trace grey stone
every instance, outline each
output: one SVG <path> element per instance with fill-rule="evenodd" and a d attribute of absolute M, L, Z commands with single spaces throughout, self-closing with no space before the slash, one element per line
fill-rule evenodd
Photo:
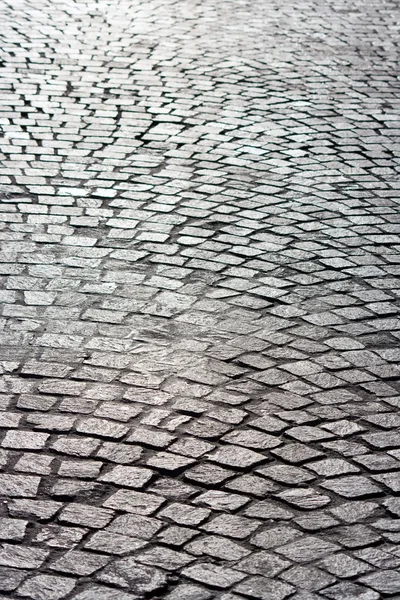
<path fill-rule="evenodd" d="M 9 504 L 9 513 L 13 516 L 31 518 L 48 519 L 54 516 L 60 509 L 63 506 L 62 503 L 49 500 L 16 499 L 11 501 Z"/>
<path fill-rule="evenodd" d="M 318 591 L 336 582 L 336 578 L 319 569 L 312 566 L 301 566 L 295 566 L 285 571 L 282 575 L 283 579 L 294 586 L 297 591 L 298 589 L 312 591 Z"/>
<path fill-rule="evenodd" d="M 170 571 L 180 569 L 193 561 L 193 558 L 185 552 L 181 552 L 160 546 L 154 546 L 154 547 L 137 554 L 135 559 L 139 562 L 148 565 L 161 567 Z"/>
<path fill-rule="evenodd" d="M 102 528 L 109 523 L 114 513 L 110 510 L 96 507 L 79 503 L 71 503 L 61 510 L 59 518 L 60 522 L 63 522 L 95 528 Z"/>
<path fill-rule="evenodd" d="M 81 576 L 86 576 L 91 575 L 106 565 L 109 561 L 109 557 L 98 554 L 76 550 L 71 550 L 49 565 L 52 570 L 68 573 Z"/>
<path fill-rule="evenodd" d="M 124 535 L 107 531 L 99 531 L 92 535 L 90 539 L 86 542 L 84 546 L 86 549 L 120 555 L 128 554 L 144 546 L 145 544 L 144 540 L 137 539 Z"/>
<path fill-rule="evenodd" d="M 209 563 L 198 563 L 198 564 L 185 568 L 182 572 L 183 575 L 189 578 L 204 584 L 221 589 L 225 589 L 230 587 L 234 584 L 244 579 L 245 575 L 233 569 L 227 567 L 223 567 Z"/>
<path fill-rule="evenodd" d="M 362 561 L 356 559 L 343 553 L 339 553 L 325 558 L 320 562 L 320 565 L 334 575 L 338 577 L 353 577 L 364 573 L 370 570 L 370 568 L 368 564 Z"/>
<path fill-rule="evenodd" d="M 248 503 L 248 498 L 235 494 L 230 494 L 217 490 L 212 490 L 202 494 L 195 499 L 195 504 L 204 504 L 214 510 L 223 510 L 232 511 Z"/>
<path fill-rule="evenodd" d="M 29 572 L 24 570 L 5 567 L 0 567 L 0 591 L 12 591 L 16 589 L 20 584 L 27 576 Z"/>
<path fill-rule="evenodd" d="M 18 475 L 0 474 L 0 488 L 4 496 L 18 497 L 27 498 L 36 496 L 40 481 L 39 477 L 24 475 Z"/>
<path fill-rule="evenodd" d="M 262 600 L 282 600 L 291 595 L 294 590 L 292 586 L 274 579 L 268 579 L 265 577 L 258 577 L 254 576 L 236 586 L 236 591 L 252 598 L 256 598 Z"/>
<path fill-rule="evenodd" d="M 153 467 L 163 473 L 176 474 L 182 471 L 195 462 L 194 459 L 184 456 L 176 454 L 165 452 L 159 452 L 149 459 L 146 463 L 149 466 Z"/>
<path fill-rule="evenodd" d="M 211 556 L 219 559 L 232 561 L 233 560 L 238 560 L 249 554 L 249 550 L 242 546 L 228 539 L 221 536 L 209 535 L 210 536 L 197 538 L 196 540 L 191 542 L 185 547 L 186 551 L 198 556 L 205 555 Z"/>
<path fill-rule="evenodd" d="M 103 503 L 104 506 L 115 509 L 145 515 L 149 515 L 155 512 L 163 503 L 164 499 L 151 494 L 144 493 L 125 490 L 118 490 Z M 109 513 L 112 511 L 106 511 Z"/>
<path fill-rule="evenodd" d="M 137 600 L 141 597 L 135 594 L 126 593 L 123 591 L 100 585 L 90 584 L 85 590 L 73 596 L 74 600 Z"/>
<path fill-rule="evenodd" d="M 21 569 L 38 569 L 44 563 L 49 553 L 48 551 L 30 546 L 21 547 L 9 544 L 3 544 L 0 553 L 0 566 L 13 567 Z"/>
<path fill-rule="evenodd" d="M 273 554 L 263 551 L 259 552 L 253 552 L 250 556 L 243 559 L 237 564 L 237 567 L 247 573 L 262 575 L 269 577 L 274 577 L 292 563 Z"/>
<path fill-rule="evenodd" d="M 239 539 L 245 538 L 252 533 L 261 525 L 260 521 L 245 518 L 237 515 L 221 514 L 211 520 L 201 527 L 202 530 L 209 532 Z"/>
<path fill-rule="evenodd" d="M 189 505 L 177 503 L 172 503 L 158 513 L 158 516 L 169 519 L 179 524 L 189 526 L 196 526 L 203 522 L 210 514 L 210 510 L 204 508 L 200 508 Z"/>
<path fill-rule="evenodd" d="M 387 569 L 364 576 L 360 578 L 360 582 L 361 582 L 371 587 L 378 592 L 382 594 L 394 594 L 400 592 L 400 573 L 396 570 L 391 569 Z"/>
<path fill-rule="evenodd" d="M 343 477 L 332 479 L 322 484 L 323 487 L 337 494 L 346 498 L 362 498 L 374 496 L 383 494 L 381 488 L 373 483 L 365 477 L 361 476 L 343 476 Z"/>
<path fill-rule="evenodd" d="M 143 488 L 151 479 L 153 475 L 153 472 L 147 469 L 139 468 L 131 466 L 126 466 L 118 465 L 106 473 L 102 474 L 98 479 L 101 481 L 113 483 L 120 486 L 136 488 Z"/>
<path fill-rule="evenodd" d="M 24 538 L 28 521 L 24 520 L 16 519 L 0 518 L 0 540 L 11 540 L 20 541 Z"/>
<path fill-rule="evenodd" d="M 286 490 L 278 494 L 277 497 L 291 505 L 302 509 L 306 509 L 310 510 L 319 508 L 325 506 L 331 502 L 330 496 L 325 495 L 317 492 L 311 488 L 298 488 L 291 490 Z"/>
<path fill-rule="evenodd" d="M 26 596 L 34 600 L 58 600 L 67 596 L 75 587 L 75 580 L 69 578 L 47 575 L 38 575 L 26 581 L 18 590 L 18 593 L 22 596 Z"/>
<path fill-rule="evenodd" d="M 165 586 L 167 580 L 163 572 L 155 568 L 142 565 L 138 563 L 132 558 L 123 558 L 116 561 L 101 572 L 99 576 L 100 580 L 107 583 L 128 589 L 134 594 L 142 595 L 148 593 L 154 593 Z"/>
<path fill-rule="evenodd" d="M 36 542 L 43 543 L 52 548 L 73 548 L 81 541 L 83 537 L 88 531 L 88 529 L 68 526 L 67 527 L 49 524 L 50 525 L 43 525 L 37 530 L 33 539 Z"/>
<path fill-rule="evenodd" d="M 379 600 L 379 594 L 372 590 L 351 582 L 341 582 L 323 591 L 325 597 L 335 600 Z"/>
<path fill-rule="evenodd" d="M 324 540 L 320 538 L 311 536 L 304 536 L 299 539 L 285 545 L 278 547 L 276 551 L 293 561 L 301 563 L 317 559 L 339 550 L 339 546 L 330 542 Z"/>
<path fill-rule="evenodd" d="M 263 530 L 251 538 L 251 540 L 254 545 L 267 549 L 283 544 L 297 538 L 301 535 L 299 531 L 289 526 L 281 525 Z"/>
<path fill-rule="evenodd" d="M 265 457 L 261 454 L 248 449 L 235 446 L 224 446 L 209 455 L 210 460 L 220 464 L 235 468 L 247 468 L 265 461 Z"/>
<path fill-rule="evenodd" d="M 201 588 L 194 585 L 186 584 L 181 584 L 176 587 L 173 591 L 165 596 L 166 600 L 181 600 L 183 597 L 186 600 L 211 600 L 212 596 L 212 593 L 206 590 Z"/>

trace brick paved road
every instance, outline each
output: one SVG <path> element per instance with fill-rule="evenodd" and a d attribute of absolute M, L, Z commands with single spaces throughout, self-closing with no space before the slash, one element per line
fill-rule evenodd
<path fill-rule="evenodd" d="M 0 598 L 43 600 L 209 600 L 358 599 L 400 598 L 400 510 L 399 279 L 399 70 L 396 64 L 399 5 L 392 0 L 251 0 L 0 0 L 2 17 L 1 122 L 3 126 L 0 221 L 1 380 L 0 517 Z"/>

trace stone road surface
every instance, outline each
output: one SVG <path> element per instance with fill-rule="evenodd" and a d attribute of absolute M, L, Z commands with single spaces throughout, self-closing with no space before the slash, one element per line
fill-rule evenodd
<path fill-rule="evenodd" d="M 2 51 L 0 75 L 2 140 L 0 227 L 1 318 L 0 449 L 0 598 L 43 600 L 258 600 L 371 600 L 400 598 L 400 396 L 399 392 L 400 222 L 400 94 L 398 58 L 399 3 L 387 0 L 0 0 Z"/>

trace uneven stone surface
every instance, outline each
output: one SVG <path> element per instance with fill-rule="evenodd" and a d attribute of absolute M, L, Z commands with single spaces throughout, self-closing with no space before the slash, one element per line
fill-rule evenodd
<path fill-rule="evenodd" d="M 182 0 L 1 0 L 0 111 L 0 549 L 0 600 L 204 600 L 287 599 L 375 600 L 400 598 L 400 421 L 399 350 L 400 328 L 400 218 L 398 2 L 295 0 Z"/>

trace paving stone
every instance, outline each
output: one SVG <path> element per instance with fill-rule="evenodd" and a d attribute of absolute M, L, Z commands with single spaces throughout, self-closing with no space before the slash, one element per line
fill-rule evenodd
<path fill-rule="evenodd" d="M 31 453 L 24 453 L 18 461 L 15 466 L 15 470 L 26 473 L 33 473 L 43 475 L 49 475 L 52 469 L 52 465 L 54 457 L 50 456 L 44 456 L 38 455 Z"/>
<path fill-rule="evenodd" d="M 366 546 L 378 542 L 381 538 L 379 533 L 362 524 L 354 524 L 349 526 L 337 527 L 332 534 L 332 538 L 340 543 L 347 548 L 356 548 Z"/>
<path fill-rule="evenodd" d="M 261 521 L 247 519 L 236 515 L 220 514 L 200 528 L 205 531 L 239 539 L 245 538 L 256 530 L 261 525 Z"/>
<path fill-rule="evenodd" d="M 28 575 L 29 571 L 27 571 L 5 567 L 0 567 L 0 591 L 12 591 L 16 589 L 19 585 Z"/>
<path fill-rule="evenodd" d="M 237 564 L 237 568 L 244 571 L 246 573 L 263 575 L 269 577 L 273 577 L 282 571 L 287 567 L 290 566 L 290 562 L 282 559 L 276 555 L 263 551 L 259 552 L 253 552 L 250 556 L 243 559 Z"/>
<path fill-rule="evenodd" d="M 163 503 L 163 499 L 154 495 L 150 494 L 125 490 L 119 490 L 112 495 L 102 504 L 106 507 L 144 515 L 149 515 L 155 512 Z M 111 512 L 107 510 L 107 515 Z"/>
<path fill-rule="evenodd" d="M 136 555 L 136 560 L 141 563 L 148 565 L 161 567 L 170 571 L 180 569 L 193 561 L 193 558 L 185 552 L 181 552 L 169 549 L 162 546 L 156 546 Z"/>
<path fill-rule="evenodd" d="M 88 529 L 76 527 L 55 525 L 43 525 L 37 529 L 33 539 L 35 542 L 42 543 L 52 548 L 63 548 L 67 549 L 77 546 L 84 536 L 88 533 Z"/>
<path fill-rule="evenodd" d="M 314 462 L 307 467 L 319 475 L 327 477 L 333 477 L 339 475 L 350 473 L 354 473 L 359 472 L 359 469 L 347 461 L 345 461 L 342 459 L 329 458 L 321 461 Z"/>
<path fill-rule="evenodd" d="M 316 442 L 330 439 L 334 437 L 331 433 L 325 431 L 320 428 L 315 426 L 313 427 L 304 425 L 304 426 L 293 427 L 287 431 L 287 435 L 296 439 L 302 442 Z"/>
<path fill-rule="evenodd" d="M 312 591 L 318 591 L 336 582 L 336 578 L 334 576 L 330 575 L 319 569 L 314 567 L 295 566 L 283 572 L 282 578 L 287 582 L 293 585 L 296 590 L 300 589 Z"/>
<path fill-rule="evenodd" d="M 257 469 L 256 472 L 277 482 L 296 485 L 314 480 L 314 476 L 307 471 L 295 466 L 287 465 L 273 465 L 260 468 Z"/>
<path fill-rule="evenodd" d="M 162 522 L 156 519 L 132 514 L 128 514 L 115 517 L 106 530 L 108 532 L 116 533 L 146 540 L 151 538 L 162 528 Z"/>
<path fill-rule="evenodd" d="M 346 498 L 362 498 L 374 496 L 383 494 L 381 488 L 376 485 L 366 478 L 361 476 L 345 476 L 340 478 L 332 479 L 322 484 L 323 487 L 340 495 Z"/>
<path fill-rule="evenodd" d="M 264 450 L 275 447 L 280 445 L 281 441 L 277 437 L 255 430 L 250 429 L 247 431 L 233 431 L 224 436 L 224 441 L 237 445 L 256 450 Z M 255 422 L 251 423 L 254 425 Z"/>
<path fill-rule="evenodd" d="M 307 531 L 312 532 L 316 532 L 339 525 L 340 522 L 334 518 L 326 511 L 320 510 L 322 511 L 317 511 L 308 513 L 308 512 L 295 518 L 295 523 Z"/>
<path fill-rule="evenodd" d="M 148 492 L 153 492 L 158 495 L 176 500 L 183 500 L 189 498 L 194 495 L 196 491 L 193 487 L 182 482 L 176 479 L 166 478 L 159 478 L 155 483 L 148 488 Z"/>
<path fill-rule="evenodd" d="M 95 585 L 91 584 L 83 591 L 73 596 L 74 600 L 136 600 L 140 597 L 135 594 L 126 593 L 120 590 L 118 590 L 108 587 L 100 585 Z"/>
<path fill-rule="evenodd" d="M 245 509 L 244 514 L 250 517 L 255 517 L 266 520 L 272 519 L 277 520 L 290 520 L 294 515 L 292 511 L 284 508 L 275 503 L 268 501 L 261 501 L 252 504 L 249 507 Z"/>
<path fill-rule="evenodd" d="M 400 566 L 400 558 L 398 558 L 394 555 L 384 550 L 379 548 L 366 548 L 358 550 L 354 553 L 357 557 L 365 561 L 369 564 L 382 569 L 396 567 Z"/>
<path fill-rule="evenodd" d="M 128 464 L 137 461 L 143 452 L 142 448 L 131 446 L 127 444 L 110 442 L 103 442 L 96 455 L 97 458 L 106 459 L 115 463 Z"/>
<path fill-rule="evenodd" d="M 234 491 L 257 496 L 260 497 L 264 497 L 267 493 L 276 489 L 276 485 L 269 481 L 258 476 L 246 474 L 238 477 L 225 483 L 225 488 Z"/>
<path fill-rule="evenodd" d="M 60 522 L 63 522 L 95 528 L 101 528 L 107 525 L 113 517 L 113 511 L 79 503 L 71 503 L 62 510 L 59 517 Z"/>
<path fill-rule="evenodd" d="M 9 505 L 9 513 L 13 516 L 31 518 L 48 519 L 54 516 L 60 509 L 63 506 L 62 503 L 49 500 L 39 500 L 18 499 L 10 501 Z"/>
<path fill-rule="evenodd" d="M 75 575 L 84 576 L 92 575 L 96 571 L 104 567 L 109 562 L 109 558 L 102 555 L 76 550 L 71 550 L 49 565 L 51 569 L 65 573 L 70 573 Z"/>
<path fill-rule="evenodd" d="M 191 526 L 195 526 L 199 525 L 207 519 L 210 514 L 210 510 L 196 507 L 179 503 L 173 503 L 168 506 L 158 513 L 159 517 L 170 519 L 174 522 L 182 525 Z"/>
<path fill-rule="evenodd" d="M 378 592 L 382 594 L 394 594 L 400 592 L 400 573 L 396 570 L 387 569 L 364 576 L 359 579 L 359 581 L 371 587 Z"/>
<path fill-rule="evenodd" d="M 37 492 L 40 481 L 39 477 L 23 475 L 10 475 L 5 473 L 0 475 L 0 484 L 3 496 L 18 497 L 36 497 Z"/>
<path fill-rule="evenodd" d="M 398 498 L 388 498 L 383 501 L 383 503 L 390 512 L 395 515 L 399 516 L 400 514 L 400 499 Z"/>
<path fill-rule="evenodd" d="M 256 598 L 264 600 L 268 600 L 277 599 L 282 600 L 291 595 L 294 590 L 292 586 L 272 579 L 268 579 L 265 577 L 252 577 L 247 580 L 239 584 L 236 588 L 237 591 L 246 595 L 252 598 Z"/>
<path fill-rule="evenodd" d="M 12 448 L 34 450 L 40 450 L 44 447 L 49 435 L 36 432 L 16 431 L 8 431 L 2 442 L 2 446 L 6 448 Z"/>
<path fill-rule="evenodd" d="M 244 579 L 245 575 L 233 569 L 227 567 L 223 567 L 209 563 L 199 563 L 183 570 L 183 575 L 189 578 L 204 584 L 221 589 L 225 589 L 230 587 L 234 584 Z"/>
<path fill-rule="evenodd" d="M 24 538 L 28 521 L 18 519 L 0 518 L 0 539 L 5 540 L 13 540 L 20 541 Z"/>
<path fill-rule="evenodd" d="M 171 525 L 163 530 L 157 537 L 158 541 L 170 547 L 175 548 L 183 548 L 184 545 L 194 537 L 198 536 L 198 532 L 194 529 L 183 527 Z"/>
<path fill-rule="evenodd" d="M 214 510 L 222 510 L 231 511 L 239 508 L 248 503 L 248 498 L 235 494 L 230 494 L 216 490 L 212 490 L 202 494 L 195 499 L 195 504 L 204 504 Z"/>
<path fill-rule="evenodd" d="M 299 488 L 291 490 L 286 490 L 278 494 L 277 493 L 277 498 L 283 500 L 289 504 L 298 508 L 311 510 L 319 508 L 328 504 L 331 502 L 331 498 L 328 496 L 317 492 L 310 488 Z"/>
<path fill-rule="evenodd" d="M 334 575 L 338 577 L 353 577 L 368 572 L 371 568 L 368 564 L 343 553 L 338 553 L 323 559 L 320 563 L 321 567 L 327 570 Z"/>
<path fill-rule="evenodd" d="M 267 549 L 272 548 L 290 541 L 301 536 L 300 532 L 296 529 L 289 526 L 282 525 L 261 531 L 251 538 L 251 542 L 255 545 Z"/>
<path fill-rule="evenodd" d="M 153 475 L 152 471 L 145 469 L 129 466 L 118 465 L 106 473 L 102 474 L 99 478 L 100 481 L 110 482 L 120 486 L 142 489 L 151 479 Z"/>
<path fill-rule="evenodd" d="M 210 536 L 197 538 L 196 540 L 191 542 L 185 547 L 186 551 L 197 556 L 206 555 L 214 557 L 218 559 L 227 560 L 239 560 L 248 554 L 249 550 L 238 544 L 222 536 L 208 535 Z"/>
<path fill-rule="evenodd" d="M 339 546 L 330 542 L 311 536 L 304 536 L 299 539 L 278 548 L 277 551 L 285 557 L 291 560 L 302 563 L 303 562 L 308 562 L 320 558 L 337 550 L 339 550 Z"/>
<path fill-rule="evenodd" d="M 78 423 L 76 428 L 78 432 L 90 435 L 95 435 L 102 437 L 117 439 L 121 439 L 127 433 L 129 429 L 127 426 L 103 419 L 95 418 L 88 418 Z"/>
<path fill-rule="evenodd" d="M 400 491 L 399 475 L 398 471 L 394 473 L 388 473 L 376 475 L 373 476 L 373 480 L 389 488 L 392 492 L 397 493 Z"/>
<path fill-rule="evenodd" d="M 209 455 L 209 459 L 217 463 L 235 468 L 247 468 L 265 461 L 265 457 L 261 454 L 248 449 L 243 448 L 236 446 L 224 446 Z"/>
<path fill-rule="evenodd" d="M 193 483 L 208 486 L 214 486 L 220 484 L 233 476 L 236 472 L 219 467 L 211 463 L 203 462 L 185 472 L 184 477 L 187 480 Z"/>
<path fill-rule="evenodd" d="M 391 456 L 384 453 L 379 453 L 377 454 L 368 454 L 357 457 L 353 460 L 359 464 L 360 464 L 368 470 L 374 472 L 386 471 L 388 470 L 395 469 L 399 466 L 398 461 Z"/>
<path fill-rule="evenodd" d="M 347 599 L 351 600 L 355 599 L 362 600 L 378 600 L 380 595 L 370 589 L 364 587 L 350 582 L 342 582 L 344 583 L 339 583 L 323 591 L 324 597 L 331 598 L 335 600 L 343 600 Z"/>
<path fill-rule="evenodd" d="M 26 581 L 18 590 L 18 593 L 22 596 L 26 596 L 35 600 L 57 600 L 65 597 L 75 588 L 75 581 L 69 578 L 47 575 L 38 575 Z"/>
<path fill-rule="evenodd" d="M 106 531 L 99 531 L 92 536 L 89 541 L 86 542 L 84 546 L 86 549 L 113 554 L 122 555 L 130 553 L 144 546 L 145 542 L 141 540 L 132 538 L 128 536 Z"/>
<path fill-rule="evenodd" d="M 286 461 L 295 464 L 300 464 L 314 458 L 322 457 L 323 453 L 315 449 L 305 445 L 298 443 L 292 443 L 290 444 L 286 444 L 282 447 L 272 451 L 273 454 L 282 458 Z"/>
<path fill-rule="evenodd" d="M 171 593 L 167 594 L 166 599 L 169 600 L 179 600 L 184 597 L 187 600 L 210 600 L 212 597 L 212 593 L 208 591 L 194 585 L 187 584 L 183 584 L 177 586 Z"/>
<path fill-rule="evenodd" d="M 0 551 L 0 566 L 12 567 L 24 569 L 38 569 L 46 559 L 49 553 L 48 551 L 32 547 L 21 547 L 9 544 L 3 544 L 3 545 Z"/>
<path fill-rule="evenodd" d="M 139 564 L 131 557 L 119 559 L 102 571 L 98 577 L 101 581 L 124 588 L 128 588 L 130 592 L 137 595 L 149 593 L 154 593 L 165 586 L 166 582 L 166 578 L 163 572 L 158 569 Z"/>
<path fill-rule="evenodd" d="M 359 501 L 355 502 L 347 502 L 336 507 L 331 509 L 332 514 L 346 522 L 351 523 L 366 519 L 376 511 L 380 507 L 377 503 L 369 501 Z"/>
<path fill-rule="evenodd" d="M 153 467 L 163 473 L 176 474 L 180 472 L 188 467 L 194 463 L 194 460 L 185 456 L 180 455 L 171 453 L 163 452 L 159 452 L 158 454 L 150 458 L 146 463 L 148 466 Z"/>

